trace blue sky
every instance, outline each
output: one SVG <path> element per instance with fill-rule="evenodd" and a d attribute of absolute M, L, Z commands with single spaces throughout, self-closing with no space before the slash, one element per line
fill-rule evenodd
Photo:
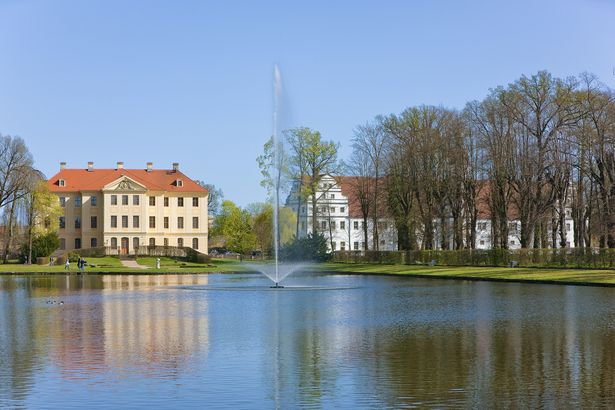
<path fill-rule="evenodd" d="M 287 123 L 319 129 L 326 138 L 341 142 L 341 158 L 348 158 L 353 128 L 379 114 L 398 113 L 410 105 L 431 104 L 462 108 L 466 101 L 483 98 L 489 88 L 510 83 L 522 75 L 546 69 L 561 77 L 591 71 L 610 87 L 615 87 L 615 3 L 607 0 L 512 1 L 278 1 L 135 1 L 0 0 L 0 133 L 24 137 L 39 167 L 49 177 L 57 171 L 60 161 L 67 161 L 70 167 L 84 167 L 91 159 L 97 167 L 112 167 L 121 160 L 130 168 L 142 168 L 148 160 L 161 169 L 176 161 L 187 175 L 221 186 L 226 197 L 242 205 L 265 199 L 266 193 L 259 185 L 260 175 L 255 159 L 272 130 L 272 66 L 279 63 L 284 79 Z"/>

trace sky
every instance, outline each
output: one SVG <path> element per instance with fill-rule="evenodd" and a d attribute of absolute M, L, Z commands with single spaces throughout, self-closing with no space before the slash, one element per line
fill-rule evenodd
<path fill-rule="evenodd" d="M 522 76 L 546 69 L 560 78 L 590 71 L 609 87 L 615 87 L 615 1 L 597 0 L 355 1 L 228 1 L 0 0 L 0 135 L 22 136 L 33 155 L 36 167 L 51 178 L 64 160 L 70 168 L 85 168 L 90 160 L 99 168 L 114 168 L 117 161 L 124 161 L 126 168 L 143 168 L 151 160 L 156 168 L 170 168 L 175 161 L 188 176 L 221 187 L 225 197 L 242 206 L 267 199 L 256 160 L 272 131 L 273 89 L 273 66 L 278 63 L 283 77 L 285 126 L 305 126 L 320 131 L 325 139 L 340 142 L 340 160 L 350 157 L 353 129 L 379 115 L 398 113 L 413 105 L 428 104 L 462 109 L 467 101 L 483 98 L 491 88 L 510 83 Z"/>

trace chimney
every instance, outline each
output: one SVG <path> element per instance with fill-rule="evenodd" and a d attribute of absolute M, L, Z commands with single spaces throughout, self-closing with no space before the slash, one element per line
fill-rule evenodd
<path fill-rule="evenodd" d="M 153 162 L 147 162 L 147 169 L 146 167 L 147 172 L 151 172 L 153 169 Z"/>
<path fill-rule="evenodd" d="M 172 164 L 172 168 L 174 172 L 175 172 L 179 170 L 179 163 L 176 162 Z"/>
<path fill-rule="evenodd" d="M 61 171 L 66 169 L 66 162 L 60 162 L 60 169 Z"/>
<path fill-rule="evenodd" d="M 93 170 L 94 162 L 90 161 L 87 164 L 88 169 L 87 167 L 88 172 L 92 172 Z"/>
<path fill-rule="evenodd" d="M 124 163 L 120 161 L 117 162 L 117 168 L 115 169 L 120 170 L 124 168 Z"/>

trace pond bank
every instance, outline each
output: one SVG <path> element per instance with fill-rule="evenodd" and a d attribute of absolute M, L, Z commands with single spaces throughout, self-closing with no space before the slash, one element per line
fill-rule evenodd
<path fill-rule="evenodd" d="M 431 278 L 459 280 L 505 282 L 550 284 L 588 286 L 615 287 L 615 270 L 552 269 L 548 268 L 513 268 L 491 267 L 449 266 L 401 265 L 328 263 L 317 266 L 318 271 L 348 274 L 405 276 L 419 278 Z"/>

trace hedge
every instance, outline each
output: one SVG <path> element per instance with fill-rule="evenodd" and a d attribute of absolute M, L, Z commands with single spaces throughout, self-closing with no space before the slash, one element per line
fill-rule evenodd
<path fill-rule="evenodd" d="M 504 267 L 508 266 L 531 267 L 576 268 L 587 268 L 606 269 L 615 268 L 615 249 L 569 248 L 561 248 L 557 249 L 522 249 L 514 250 L 500 249 L 478 250 L 474 249 L 450 250 L 383 251 L 334 251 L 333 262 L 354 263 L 410 264 L 456 266 L 483 266 Z"/>

